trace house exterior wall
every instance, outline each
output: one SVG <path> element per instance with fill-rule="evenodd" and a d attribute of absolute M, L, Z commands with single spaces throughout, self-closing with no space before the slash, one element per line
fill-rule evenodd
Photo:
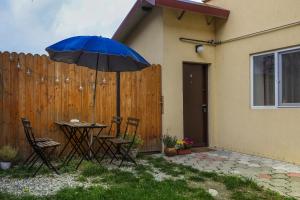
<path fill-rule="evenodd" d="M 215 48 L 206 46 L 204 52 L 200 54 L 195 53 L 195 44 L 185 43 L 179 40 L 180 37 L 197 38 L 200 36 L 204 39 L 209 40 L 213 39 L 215 37 L 214 32 L 214 24 L 207 25 L 205 16 L 196 13 L 188 12 L 185 13 L 181 20 L 177 19 L 181 11 L 165 8 L 164 8 L 163 13 L 164 35 L 164 55 L 162 71 L 162 88 L 164 99 L 163 131 L 164 134 L 175 135 L 181 139 L 183 136 L 183 96 L 182 73 L 183 61 L 190 62 L 205 63 L 209 63 L 210 65 L 208 69 L 209 89 L 208 103 L 209 109 L 209 132 L 214 132 L 213 120 L 214 112 L 213 107 L 211 107 L 214 94 L 211 88 L 215 87 L 213 77 L 210 75 L 214 73 L 215 67 L 214 63 L 215 59 Z M 213 141 L 214 137 L 210 137 L 208 141 Z M 214 136 L 213 134 L 209 134 L 209 136 Z"/>
<path fill-rule="evenodd" d="M 216 47 L 216 69 L 212 79 L 216 81 L 214 110 L 216 110 L 214 137 L 218 139 L 212 145 L 236 151 L 269 157 L 292 162 L 300 163 L 300 150 L 299 146 L 300 136 L 300 108 L 257 109 L 251 109 L 251 93 L 250 54 L 282 48 L 296 45 L 300 45 L 300 26 L 296 26 L 281 30 L 241 40 L 220 45 Z M 224 40 L 298 21 L 300 21 L 300 14 L 298 10 L 300 6 L 300 1 L 296 0 L 274 0 L 270 1 L 266 0 L 241 0 L 237 1 L 221 0 L 213 0 L 209 3 L 231 10 L 230 18 L 225 22 L 217 22 L 217 40 Z"/>
<path fill-rule="evenodd" d="M 163 26 L 162 13 L 162 9 L 154 9 L 150 14 L 145 17 L 129 35 L 124 42 L 126 44 L 138 52 L 145 57 L 145 59 L 154 64 L 162 64 L 164 52 L 163 51 Z"/>
<path fill-rule="evenodd" d="M 186 43 L 179 41 L 179 37 L 196 37 L 201 35 L 207 39 L 214 39 L 214 25 L 207 26 L 204 15 L 192 13 L 186 13 L 181 20 L 177 20 L 177 16 L 181 13 L 176 10 L 165 8 L 156 8 L 144 19 L 140 23 L 130 35 L 126 38 L 125 43 L 145 57 L 150 63 L 162 65 L 162 94 L 164 98 L 164 113 L 162 117 L 162 122 L 163 134 L 168 134 L 177 136 L 179 138 L 183 138 L 183 106 L 182 83 L 182 69 L 183 61 L 192 62 L 207 63 L 211 64 L 209 68 L 209 74 L 213 73 L 214 68 L 215 50 L 213 47 L 206 47 L 205 52 L 200 55 L 195 52 L 195 45 Z M 209 129 L 212 130 L 214 120 L 209 120 Z M 209 93 L 209 99 L 212 99 L 213 93 Z M 209 116 L 213 116 L 213 111 L 209 112 Z M 210 87 L 214 87 L 212 83 Z M 216 81 L 210 81 L 213 83 Z"/>
<path fill-rule="evenodd" d="M 208 67 L 209 101 L 209 145 L 211 146 L 293 162 L 300 163 L 299 153 L 300 129 L 300 108 L 256 109 L 251 108 L 250 55 L 256 53 L 298 45 L 300 46 L 300 26 L 296 26 L 253 37 L 219 45 L 215 47 L 205 46 L 204 53 L 196 54 L 194 50 L 195 45 L 179 41 L 179 37 L 185 37 L 206 40 L 216 39 L 225 40 L 298 21 L 300 21 L 299 0 L 272 0 L 272 3 L 268 0 L 241 0 L 237 1 L 223 0 L 212 0 L 208 3 L 231 10 L 228 21 L 218 20 L 209 27 L 206 23 L 205 17 L 199 14 L 187 12 L 181 20 L 176 20 L 181 11 L 164 8 L 155 10 L 145 19 L 141 23 L 129 37 L 126 43 L 144 55 L 150 62 L 162 64 L 162 91 L 164 98 L 163 133 L 183 137 L 183 110 L 182 75 L 182 61 L 212 64 Z"/>

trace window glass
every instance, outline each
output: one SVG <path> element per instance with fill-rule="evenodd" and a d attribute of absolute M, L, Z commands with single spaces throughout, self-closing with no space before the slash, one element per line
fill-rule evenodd
<path fill-rule="evenodd" d="M 300 103 L 300 51 L 296 51 L 298 52 L 293 52 L 285 53 L 281 54 L 281 76 L 280 74 L 281 80 L 281 98 L 282 104 L 289 104 Z"/>
<path fill-rule="evenodd" d="M 254 56 L 253 61 L 253 102 L 254 106 L 274 106 L 275 104 L 275 75 L 274 58 L 274 54 L 267 54 L 269 55 Z"/>

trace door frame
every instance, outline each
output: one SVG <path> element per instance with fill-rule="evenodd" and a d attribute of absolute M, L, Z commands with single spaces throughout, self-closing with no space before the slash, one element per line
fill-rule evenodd
<path fill-rule="evenodd" d="M 210 106 L 209 102 L 209 92 L 210 94 L 209 87 L 209 72 L 208 74 L 209 66 L 212 64 L 210 63 L 200 62 L 188 61 L 184 61 L 183 60 L 181 69 L 182 71 L 182 83 L 183 81 L 183 72 L 184 64 L 201 65 L 205 66 L 206 70 L 207 79 L 206 80 L 207 99 L 207 110 L 208 110 L 205 121 L 206 121 L 206 136 L 205 134 L 206 140 L 206 145 L 202 147 L 209 147 L 210 143 L 210 139 L 209 138 L 210 134 L 209 125 Z M 182 114 L 183 120 L 183 137 L 185 137 L 184 132 L 184 117 Z M 183 84 L 182 87 L 182 98 L 184 98 L 183 93 Z M 183 107 L 181 108 L 184 109 Z M 198 146 L 193 146 L 196 147 Z M 183 106 L 183 104 L 181 105 Z"/>

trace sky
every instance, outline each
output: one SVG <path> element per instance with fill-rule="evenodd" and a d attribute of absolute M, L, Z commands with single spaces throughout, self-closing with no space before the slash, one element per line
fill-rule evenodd
<path fill-rule="evenodd" d="M 77 35 L 100 35 L 106 37 L 111 37 L 131 8 L 136 0 L 0 0 L 0 51 L 20 52 L 38 54 L 45 54 L 45 48 L 54 43 L 66 38 Z"/>

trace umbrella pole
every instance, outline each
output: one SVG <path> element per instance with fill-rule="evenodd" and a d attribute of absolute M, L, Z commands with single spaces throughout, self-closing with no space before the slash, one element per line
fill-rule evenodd
<path fill-rule="evenodd" d="M 96 124 L 96 116 L 95 118 L 96 112 L 96 99 L 97 83 L 98 71 L 98 67 L 99 53 L 97 56 L 96 74 L 95 76 L 94 89 L 93 104 L 93 124 Z"/>
<path fill-rule="evenodd" d="M 116 109 L 117 115 L 119 118 L 121 113 L 120 108 L 120 72 L 116 72 Z M 120 124 L 117 124 L 117 137 L 119 137 L 120 131 Z"/>

